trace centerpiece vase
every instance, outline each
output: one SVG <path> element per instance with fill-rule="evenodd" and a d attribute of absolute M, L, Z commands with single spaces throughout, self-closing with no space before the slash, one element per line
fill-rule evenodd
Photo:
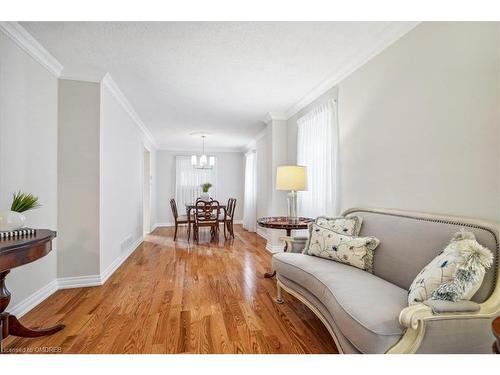
<path fill-rule="evenodd" d="M 209 202 L 211 199 L 210 194 L 207 192 L 202 192 L 200 196 L 200 199 L 206 202 Z"/>
<path fill-rule="evenodd" d="M 12 211 L 0 211 L 0 231 L 12 231 L 20 229 L 25 226 L 26 217 L 22 214 L 18 212 Z"/>

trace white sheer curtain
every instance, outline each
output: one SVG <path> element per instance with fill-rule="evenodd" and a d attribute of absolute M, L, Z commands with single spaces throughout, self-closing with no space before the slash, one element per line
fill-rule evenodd
<path fill-rule="evenodd" d="M 209 190 L 210 196 L 216 200 L 217 162 L 217 159 L 213 169 L 195 169 L 191 164 L 191 158 L 188 156 L 176 156 L 176 192 L 175 190 L 176 201 L 179 212 L 183 212 L 186 203 L 195 203 L 196 199 L 202 194 L 201 184 L 208 182 L 212 183 L 213 187 Z"/>
<path fill-rule="evenodd" d="M 328 102 L 320 105 L 297 120 L 298 125 L 297 164 L 307 166 L 308 174 L 308 191 L 299 192 L 299 212 L 300 216 L 315 217 L 322 215 L 336 215 L 338 208 L 337 198 L 338 180 L 338 169 L 337 165 L 338 155 L 338 124 L 335 101 L 329 100 Z"/>
<path fill-rule="evenodd" d="M 250 151 L 245 154 L 245 171 L 244 194 L 244 205 L 243 228 L 251 232 L 256 232 L 256 211 L 257 177 L 256 160 L 257 156 L 255 151 Z"/>

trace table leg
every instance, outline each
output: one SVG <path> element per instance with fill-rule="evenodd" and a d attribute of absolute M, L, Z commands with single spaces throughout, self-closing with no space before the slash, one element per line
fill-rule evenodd
<path fill-rule="evenodd" d="M 275 276 L 277 271 L 273 270 L 269 272 L 267 272 L 264 274 L 264 278 L 271 278 Z M 287 236 L 291 236 L 291 229 L 286 229 L 286 234 Z M 284 252 L 287 252 L 288 248 L 288 243 L 285 243 Z"/>
<path fill-rule="evenodd" d="M 10 335 L 22 337 L 39 337 L 53 334 L 63 329 L 65 326 L 61 324 L 56 325 L 56 326 L 44 329 L 31 329 L 26 327 L 14 316 L 5 311 L 10 301 L 11 295 L 5 284 L 5 278 L 10 271 L 5 271 L 0 273 L 0 326 L 2 330 L 0 337 L 3 339 Z"/>
<path fill-rule="evenodd" d="M 274 269 L 273 271 L 267 272 L 264 274 L 265 279 L 266 278 L 271 278 L 275 276 L 276 275 L 276 271 Z"/>

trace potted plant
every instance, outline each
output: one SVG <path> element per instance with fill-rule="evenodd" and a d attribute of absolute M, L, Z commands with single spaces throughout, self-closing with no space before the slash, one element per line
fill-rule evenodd
<path fill-rule="evenodd" d="M 37 197 L 29 193 L 18 191 L 17 193 L 13 193 L 13 200 L 11 206 L 10 211 L 4 211 L 0 212 L 0 231 L 12 231 L 20 229 L 24 227 L 26 219 L 24 215 L 20 213 L 40 207 Z"/>
<path fill-rule="evenodd" d="M 200 199 L 204 201 L 210 201 L 209 189 L 213 186 L 210 182 L 206 182 L 201 185 L 202 191 L 202 195 L 201 193 Z"/>

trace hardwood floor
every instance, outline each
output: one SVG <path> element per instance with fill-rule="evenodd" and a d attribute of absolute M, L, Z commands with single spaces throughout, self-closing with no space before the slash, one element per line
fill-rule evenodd
<path fill-rule="evenodd" d="M 200 233 L 200 245 L 187 244 L 185 230 L 179 229 L 177 242 L 173 242 L 173 228 L 157 228 L 103 286 L 63 290 L 57 292 L 21 319 L 27 326 L 34 327 L 38 325 L 49 326 L 59 322 L 66 324 L 66 329 L 52 336 L 33 339 L 9 337 L 3 341 L 6 351 L 36 351 L 43 347 L 64 353 L 337 353 L 335 345 L 323 324 L 300 302 L 285 293 L 286 303 L 281 305 L 274 303 L 276 292 L 275 279 L 264 279 L 262 274 L 270 269 L 271 255 L 265 248 L 265 241 L 254 233 L 248 233 L 237 224 L 234 240 L 223 242 L 223 235 L 218 243 L 208 243 L 209 233 Z"/>

